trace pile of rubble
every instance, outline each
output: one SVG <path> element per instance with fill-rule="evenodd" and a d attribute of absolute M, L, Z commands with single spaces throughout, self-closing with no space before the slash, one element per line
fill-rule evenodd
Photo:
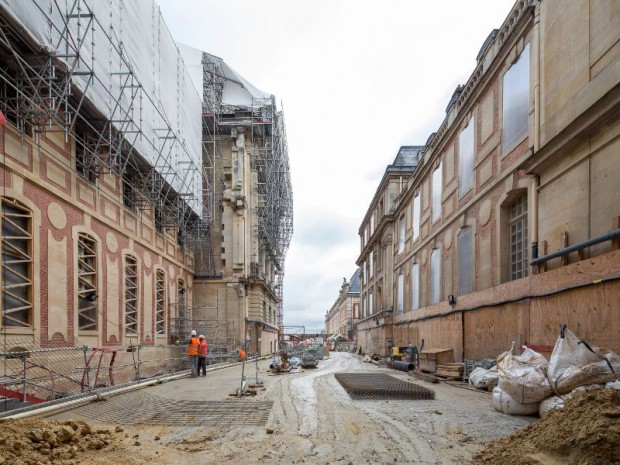
<path fill-rule="evenodd" d="M 85 422 L 77 420 L 71 420 L 59 422 L 36 419 L 26 419 L 22 420 L 0 420 L 0 464 L 6 465 L 41 464 L 61 463 L 67 465 L 73 465 L 84 461 L 85 457 L 96 452 L 119 443 L 119 438 L 115 433 L 122 433 L 123 429 L 119 427 L 114 433 L 108 429 L 94 430 Z"/>
<path fill-rule="evenodd" d="M 545 417 L 511 436 L 498 441 L 488 446 L 476 456 L 474 463 L 484 465 L 541 465 L 553 463 L 561 463 L 571 465 L 610 465 L 620 463 L 620 391 L 612 388 L 600 388 L 576 394 L 566 401 L 563 408 L 550 411 Z"/>

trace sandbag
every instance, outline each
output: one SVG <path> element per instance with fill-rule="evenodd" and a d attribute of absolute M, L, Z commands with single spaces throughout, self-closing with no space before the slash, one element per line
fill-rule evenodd
<path fill-rule="evenodd" d="M 580 386 L 590 384 L 602 384 L 620 379 L 620 356 L 609 350 L 590 346 L 586 341 L 580 340 L 564 325 L 554 347 L 547 371 L 547 376 L 553 392 L 560 395 L 565 394 Z"/>
<path fill-rule="evenodd" d="M 492 400 L 495 410 L 511 415 L 533 415 L 538 413 L 539 407 L 539 402 L 524 404 L 522 404 L 498 387 L 493 388 Z"/>
<path fill-rule="evenodd" d="M 498 387 L 522 404 L 538 403 L 548 397 L 552 394 L 552 390 L 547 379 L 546 371 L 548 363 L 545 357 L 539 353 L 529 348 L 525 347 L 524 352 L 518 356 L 513 355 L 511 351 L 505 352 L 498 357 L 498 362 L 499 380 Z"/>
<path fill-rule="evenodd" d="M 499 375 L 497 367 L 496 365 L 490 369 L 486 369 L 478 367 L 473 370 L 469 376 L 469 383 L 478 388 L 483 388 L 494 387 L 498 385 Z"/>

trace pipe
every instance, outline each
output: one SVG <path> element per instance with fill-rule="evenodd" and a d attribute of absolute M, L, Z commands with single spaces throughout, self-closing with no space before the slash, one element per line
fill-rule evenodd
<path fill-rule="evenodd" d="M 551 259 L 563 256 L 575 251 L 610 240 L 612 240 L 620 238 L 620 229 L 615 229 L 606 233 L 559 250 L 536 259 L 533 259 L 530 263 L 531 267 L 547 261 Z"/>
<path fill-rule="evenodd" d="M 398 370 L 407 372 L 415 369 L 414 364 L 410 362 L 396 360 L 392 362 L 392 366 L 393 368 Z"/>

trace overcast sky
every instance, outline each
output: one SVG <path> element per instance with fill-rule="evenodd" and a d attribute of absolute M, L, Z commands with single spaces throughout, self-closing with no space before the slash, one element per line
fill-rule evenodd
<path fill-rule="evenodd" d="M 481 2 L 458 0 L 387 0 L 383 2 L 359 0 L 157 0 L 174 39 L 221 57 L 234 69 L 261 90 L 274 94 L 285 113 L 294 201 L 294 233 L 286 261 L 284 288 L 284 324 L 288 326 L 304 325 L 307 332 L 320 331 L 324 326 L 325 315 L 337 298 L 343 277 L 349 280 L 355 271 L 360 248 L 358 229 L 387 165 L 392 163 L 401 145 L 422 145 L 443 121 L 449 98 L 457 85 L 465 83 L 474 69 L 479 49 L 492 29 L 501 27 L 515 0 L 493 0 Z"/>

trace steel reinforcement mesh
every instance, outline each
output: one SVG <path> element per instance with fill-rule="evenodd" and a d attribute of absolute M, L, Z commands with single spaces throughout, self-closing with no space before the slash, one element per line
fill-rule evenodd
<path fill-rule="evenodd" d="M 55 415 L 49 418 L 56 420 L 80 417 L 90 421 L 128 425 L 158 425 L 200 427 L 265 426 L 273 405 L 273 401 L 247 401 L 239 400 L 215 401 L 201 401 L 179 400 L 164 398 L 139 390 L 133 392 L 112 396 L 101 401 L 89 403 Z"/>
<path fill-rule="evenodd" d="M 400 399 L 423 400 L 431 400 L 435 399 L 435 392 L 432 390 L 407 381 L 401 380 L 390 375 L 373 373 L 338 373 L 334 376 L 353 399 Z"/>

